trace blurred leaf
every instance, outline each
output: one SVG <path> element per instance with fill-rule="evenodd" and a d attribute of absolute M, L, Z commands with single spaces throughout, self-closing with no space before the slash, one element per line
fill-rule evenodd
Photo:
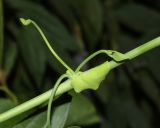
<path fill-rule="evenodd" d="M 99 97 L 100 97 L 101 101 L 105 102 L 103 103 L 108 103 L 109 98 L 111 91 L 110 93 L 110 89 L 112 85 L 114 80 L 115 80 L 115 76 L 113 72 L 109 72 L 111 73 L 107 75 L 107 76 L 101 84 L 96 92 Z"/>
<path fill-rule="evenodd" d="M 160 100 L 159 102 L 160 97 L 159 90 L 157 90 L 157 86 L 155 85 L 154 80 L 146 73 L 148 72 L 142 71 L 140 72 L 138 74 L 138 72 L 134 74 L 135 78 L 139 81 L 141 82 L 141 84 L 140 88 L 142 88 L 142 90 L 146 93 L 147 97 L 149 97 L 159 109 L 160 111 Z"/>
<path fill-rule="evenodd" d="M 69 126 L 71 127 L 66 127 L 69 128 L 82 128 L 78 126 Z"/>
<path fill-rule="evenodd" d="M 107 111 L 109 119 L 108 120 L 109 127 L 120 128 L 129 128 L 127 127 L 135 128 L 139 127 L 144 128 L 150 128 L 150 120 L 149 116 L 144 113 L 140 107 L 140 106 L 137 105 L 132 93 L 131 86 L 128 77 L 122 72 L 121 71 L 121 76 L 117 79 L 118 87 L 113 86 L 111 92 L 111 97 L 107 105 Z"/>
<path fill-rule="evenodd" d="M 80 94 L 73 94 L 73 98 L 71 104 L 69 114 L 67 121 L 66 126 L 77 125 L 88 125 L 96 123 L 98 123 L 100 119 L 99 118 L 94 107 L 89 100 L 82 95 Z"/>
<path fill-rule="evenodd" d="M 16 106 L 16 104 L 11 101 L 7 99 L 0 99 L 0 113 L 2 113 Z M 4 122 L 0 123 L 0 128 L 12 128 L 12 126 L 20 120 L 16 119 L 13 118 Z"/>
<path fill-rule="evenodd" d="M 134 30 L 138 32 L 146 32 L 151 29 L 155 28 L 160 27 L 159 23 L 160 21 L 160 15 L 159 13 L 155 11 L 150 8 L 140 4 L 125 4 L 124 6 L 120 7 L 117 11 L 117 15 L 119 19 L 119 21 L 120 21 L 125 25 Z"/>
<path fill-rule="evenodd" d="M 1 97 L 0 102 L 0 113 L 1 113 L 11 108 L 15 107 L 15 105 L 12 101 L 7 99 L 2 99 Z"/>
<path fill-rule="evenodd" d="M 54 14 L 50 14 L 45 8 L 38 4 L 37 4 L 34 2 L 22 0 L 15 0 L 14 2 L 11 0 L 7 0 L 8 3 L 13 7 L 19 10 L 22 17 L 30 18 L 36 21 L 41 27 L 44 31 L 47 36 L 48 39 L 52 41 L 51 42 L 55 48 L 58 47 L 74 51 L 77 50 L 78 50 L 78 46 L 76 42 L 74 37 L 71 36 L 71 35 L 65 27 L 61 22 Z"/>
<path fill-rule="evenodd" d="M 119 39 L 118 46 L 119 44 L 120 51 L 122 51 L 124 53 L 129 51 L 136 47 L 137 47 L 136 39 L 131 36 L 128 34 L 122 33 L 121 35 L 120 33 Z"/>
<path fill-rule="evenodd" d="M 72 9 L 71 4 L 72 0 L 67 0 L 69 1 L 63 0 L 60 0 L 56 1 L 50 1 L 54 6 L 58 12 L 65 20 L 66 21 L 67 21 L 71 28 L 72 26 L 73 28 L 73 25 L 76 19 L 74 16 L 73 7 Z"/>
<path fill-rule="evenodd" d="M 80 20 L 83 30 L 84 28 L 85 35 L 89 42 L 91 47 L 96 46 L 93 44 L 95 44 L 100 36 L 100 35 L 102 31 L 103 15 L 102 8 L 101 4 L 99 0 L 76 0 L 78 1 L 73 0 L 72 1 L 71 6 L 72 4 L 73 9 L 78 17 L 78 20 Z M 94 9 L 94 13 L 93 11 Z"/>
<path fill-rule="evenodd" d="M 69 110 L 70 108 L 70 103 L 65 103 L 67 104 L 64 104 L 56 108 L 53 114 L 52 119 L 52 128 L 64 128 L 65 123 L 67 119 Z"/>
<path fill-rule="evenodd" d="M 99 0 L 76 0 L 78 1 L 72 0 L 67 1 L 63 0 L 58 0 L 60 1 L 54 1 L 55 6 L 62 16 L 69 22 L 73 24 L 75 24 L 75 20 L 77 20 L 77 22 L 81 22 L 78 24 L 82 25 L 82 29 L 84 29 L 84 33 L 86 37 L 89 42 L 91 47 L 96 46 L 93 44 L 95 44 L 100 36 L 100 35 L 102 31 L 103 15 L 101 3 L 100 4 Z M 94 14 L 93 12 L 94 9 Z"/>
<path fill-rule="evenodd" d="M 15 63 L 17 55 L 17 49 L 15 44 L 13 43 L 9 43 L 7 49 L 5 51 L 4 68 L 6 77 L 9 75 Z"/>
<path fill-rule="evenodd" d="M 39 90 L 41 90 L 35 85 L 36 84 L 32 82 L 31 79 L 26 71 L 27 70 L 23 67 L 21 66 L 23 65 L 19 65 L 19 69 L 17 75 L 16 73 L 17 79 L 14 80 L 12 84 L 14 85 L 13 88 L 13 89 L 15 93 L 18 98 L 19 102 L 21 103 L 31 99 L 32 98 L 38 95 L 39 94 Z"/>
<path fill-rule="evenodd" d="M 46 120 L 46 112 L 42 112 L 44 113 L 41 113 L 33 117 L 28 119 L 17 125 L 12 128 L 43 128 Z"/>
<path fill-rule="evenodd" d="M 135 128 L 139 127 L 144 128 L 149 128 L 150 126 L 150 121 L 148 120 L 148 116 L 145 115 L 142 111 L 135 103 L 133 99 L 132 99 L 127 95 L 122 94 L 127 98 L 122 98 L 122 97 L 118 95 L 113 97 L 109 103 L 108 106 L 108 110 L 109 122 L 108 122 L 110 127 L 119 128 L 128 128 L 129 125 L 131 128 Z"/>
<path fill-rule="evenodd" d="M 69 109 L 70 107 L 70 103 L 66 103 L 66 104 L 61 105 L 57 107 L 56 108 L 53 114 L 52 119 L 52 127 L 55 128 L 63 128 L 67 118 Z M 15 128 L 43 128 L 45 124 L 47 115 L 46 116 L 46 112 L 43 112 L 39 114 L 26 120 L 19 124 L 14 127 Z"/>
<path fill-rule="evenodd" d="M 38 84 L 40 84 L 45 70 L 45 64 L 46 59 L 42 41 L 39 37 L 39 35 L 36 31 L 36 30 L 31 27 L 26 28 L 22 29 L 18 36 L 18 45 L 23 58 L 25 63 L 26 63 L 27 68 L 28 68 L 30 73 L 37 83 Z"/>
<path fill-rule="evenodd" d="M 2 65 L 3 61 L 2 63 L 3 57 L 3 46 L 4 42 L 3 37 L 4 39 L 3 35 L 4 37 L 3 30 L 4 32 L 3 28 L 4 30 L 3 17 L 3 2 L 4 1 L 0 0 L 0 68 L 2 68 L 3 63 Z"/>

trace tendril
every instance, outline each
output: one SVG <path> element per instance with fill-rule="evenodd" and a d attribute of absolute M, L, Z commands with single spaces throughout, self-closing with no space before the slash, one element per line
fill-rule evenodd
<path fill-rule="evenodd" d="M 51 128 L 51 110 L 52 102 L 55 96 L 56 90 L 57 92 L 58 87 L 63 79 L 68 77 L 68 75 L 64 74 L 62 75 L 61 75 L 55 84 L 52 90 L 51 96 L 50 96 L 48 104 L 47 115 L 47 120 L 45 125 L 44 128 L 49 128 L 47 127 Z"/>
<path fill-rule="evenodd" d="M 26 26 L 32 23 L 36 28 L 42 37 L 45 43 L 53 55 L 54 57 L 55 55 L 55 57 L 64 67 L 72 72 L 74 72 L 64 61 L 60 58 L 51 46 L 49 42 L 45 36 L 43 32 L 39 26 L 33 21 L 30 19 L 24 20 L 26 19 L 20 18 L 21 23 Z"/>
<path fill-rule="evenodd" d="M 114 61 L 119 62 L 126 60 L 130 59 L 129 58 L 129 57 L 123 54 L 116 51 L 110 50 L 100 50 L 92 54 L 83 61 L 77 68 L 75 72 L 77 72 L 75 73 L 79 72 L 82 67 L 89 61 L 99 54 L 103 53 L 107 54 L 107 56 L 111 57 Z"/>

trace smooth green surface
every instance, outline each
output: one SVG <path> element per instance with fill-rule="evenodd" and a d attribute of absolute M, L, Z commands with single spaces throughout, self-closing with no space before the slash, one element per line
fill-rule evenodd
<path fill-rule="evenodd" d="M 43 126 L 45 122 L 46 116 L 46 112 L 43 112 L 35 116 L 30 118 L 31 119 L 26 120 L 21 123 L 20 123 L 12 128 L 43 128 Z"/>
<path fill-rule="evenodd" d="M 66 128 L 68 126 L 74 126 L 75 124 L 79 126 L 94 124 L 99 123 L 100 119 L 96 111 L 96 108 L 93 106 L 91 101 L 81 94 L 78 94 L 74 92 L 73 91 L 71 95 L 73 96 L 70 107 L 70 109 L 68 117 L 66 124 Z"/>
<path fill-rule="evenodd" d="M 64 128 L 64 126 L 68 117 L 68 115 L 70 108 L 70 103 L 66 103 L 66 104 L 61 105 L 55 109 L 54 113 L 53 111 L 52 122 L 52 128 Z"/>

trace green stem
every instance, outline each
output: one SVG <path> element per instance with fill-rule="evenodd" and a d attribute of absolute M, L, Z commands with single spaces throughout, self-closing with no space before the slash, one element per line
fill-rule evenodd
<path fill-rule="evenodd" d="M 0 122 L 2 122 L 13 117 L 33 108 L 45 102 L 50 98 L 51 92 L 53 90 L 50 90 L 46 92 L 26 102 L 16 107 L 5 112 L 1 114 L 0 115 Z M 142 54 L 143 54 L 148 51 L 159 46 L 160 46 L 160 37 L 159 37 L 155 39 L 150 41 L 149 42 L 138 47 L 126 53 L 125 55 L 131 59 L 132 59 Z M 71 86 L 71 82 L 72 81 L 68 80 L 66 81 L 61 84 L 60 85 L 55 95 L 56 96 L 60 95 L 74 88 Z M 111 69 L 113 69 L 121 65 L 123 63 L 117 63 L 114 61 L 109 61 Z"/>
<path fill-rule="evenodd" d="M 0 71 L 2 69 L 3 61 L 3 0 L 0 0 Z"/>
<path fill-rule="evenodd" d="M 52 90 L 50 90 L 46 92 L 26 102 L 16 107 L 5 112 L 1 114 L 0 115 L 0 123 L 18 115 L 37 106 L 45 102 L 50 98 Z M 61 84 L 60 85 L 56 92 L 55 96 L 61 95 L 62 94 L 72 89 L 72 87 L 70 83 L 70 80 L 68 80 L 66 81 Z"/>
<path fill-rule="evenodd" d="M 133 59 L 140 55 L 141 55 L 151 50 L 152 49 L 156 48 L 156 47 L 160 46 L 160 37 L 158 37 L 154 39 L 136 48 L 124 54 L 128 57 L 128 58 Z M 122 64 L 123 63 L 116 63 L 115 61 L 111 61 L 110 63 L 111 69 L 113 69 L 118 66 Z"/>

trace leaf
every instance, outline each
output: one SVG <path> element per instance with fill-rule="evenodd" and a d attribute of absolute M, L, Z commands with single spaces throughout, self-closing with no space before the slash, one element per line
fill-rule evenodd
<path fill-rule="evenodd" d="M 73 51 L 78 50 L 78 46 L 76 41 L 75 39 L 69 32 L 61 22 L 55 15 L 48 12 L 44 7 L 40 5 L 35 3 L 35 2 L 28 1 L 22 0 L 24 1 L 19 0 L 15 0 L 14 2 L 11 0 L 7 0 L 8 4 L 9 4 L 13 7 L 19 10 L 20 12 L 21 17 L 26 17 L 27 19 L 29 18 L 37 22 L 42 29 L 49 40 L 49 41 L 53 41 L 50 43 L 54 45 L 54 47 L 59 47 Z"/>
<path fill-rule="evenodd" d="M 77 22 L 81 25 L 82 29 L 82 32 L 84 29 L 84 32 L 85 36 L 92 47 L 97 41 L 100 36 L 101 32 L 102 32 L 103 14 L 101 4 L 99 1 L 100 0 L 76 0 L 78 1 L 72 0 L 67 1 L 63 0 L 58 0 L 60 1 L 54 1 L 55 6 L 61 15 L 71 24 L 75 24 L 75 22 Z M 93 10 L 94 8 L 94 12 L 93 14 Z"/>
<path fill-rule="evenodd" d="M 108 122 L 110 127 L 118 128 L 120 127 L 127 128 L 129 126 L 133 128 L 141 127 L 142 128 L 149 128 L 150 126 L 150 122 L 148 118 L 142 111 L 134 102 L 133 99 L 128 98 L 127 99 L 120 97 L 118 97 L 118 95 L 114 97 L 115 98 L 110 100 L 113 100 L 109 102 L 108 107 L 108 112 L 109 122 Z M 125 96 L 127 97 L 127 95 Z"/>
<path fill-rule="evenodd" d="M 132 93 L 131 86 L 128 78 L 123 72 L 123 74 L 121 73 L 120 77 L 117 79 L 120 81 L 117 81 L 118 85 L 118 88 L 117 85 L 111 85 L 115 87 L 114 88 L 112 87 L 111 93 L 109 101 L 107 105 L 108 122 L 108 126 L 110 127 L 119 128 L 129 128 L 127 127 L 136 128 L 138 127 L 143 128 L 150 128 L 151 124 L 150 125 L 150 120 L 149 115 L 146 115 L 141 108 L 140 105 L 137 105 Z"/>
<path fill-rule="evenodd" d="M 103 14 L 101 5 L 99 1 L 97 0 L 76 0 L 78 1 L 72 0 L 68 1 L 62 0 L 58 0 L 60 1 L 53 1 L 54 4 L 57 9 L 62 16 L 67 20 L 70 25 L 75 24 L 75 22 L 76 22 L 81 25 L 82 29 L 82 31 L 84 30 L 85 37 L 86 37 L 88 42 L 89 42 L 91 47 L 95 46 L 95 44 L 100 36 L 101 32 L 102 32 Z"/>
<path fill-rule="evenodd" d="M 121 33 L 119 37 L 119 41 L 118 44 L 121 52 L 122 50 L 124 54 L 125 53 L 133 49 L 138 46 L 136 42 L 138 40 L 135 39 L 131 36 L 129 34 Z"/>
<path fill-rule="evenodd" d="M 94 107 L 89 100 L 82 95 L 80 94 L 73 94 L 73 98 L 71 104 L 69 114 L 67 121 L 66 126 L 77 125 L 88 125 L 96 123 L 98 123 L 100 119 L 99 120 L 99 116 L 98 116 Z"/>
<path fill-rule="evenodd" d="M 28 74 L 25 68 L 21 65 L 19 65 L 19 71 L 17 75 L 18 79 L 16 79 L 13 83 L 14 87 L 13 85 L 13 89 L 15 93 L 18 98 L 19 102 L 22 103 L 33 98 L 39 94 L 39 91 L 41 91 L 41 88 L 38 88 L 37 90 L 37 86 L 33 85 L 36 84 L 32 82 L 31 79 Z"/>
<path fill-rule="evenodd" d="M 71 127 L 66 127 L 69 128 L 82 128 L 78 126 L 69 126 Z"/>
<path fill-rule="evenodd" d="M 154 10 L 153 10 L 150 8 L 140 4 L 135 4 L 131 3 L 133 4 L 126 4 L 118 9 L 117 11 L 117 15 L 120 22 L 121 22 L 125 25 L 134 30 L 138 32 L 145 32 L 151 29 L 156 28 L 160 26 L 159 24 L 160 20 L 160 14 Z"/>
<path fill-rule="evenodd" d="M 136 73 L 134 74 L 135 78 L 139 81 L 140 81 L 141 85 L 140 87 L 144 92 L 147 96 L 148 97 L 149 97 L 151 101 L 152 99 L 152 101 L 158 108 L 160 111 L 160 100 L 159 102 L 160 97 L 159 90 L 158 90 L 156 85 L 155 85 L 154 81 L 147 72 L 143 71 L 142 71 L 138 73 Z"/>
<path fill-rule="evenodd" d="M 67 119 L 69 110 L 70 108 L 70 103 L 65 103 L 67 104 L 64 104 L 56 108 L 53 114 L 52 119 L 52 128 L 64 128 L 65 123 Z"/>
<path fill-rule="evenodd" d="M 56 108 L 53 114 L 52 119 L 52 127 L 55 128 L 63 128 L 67 118 L 69 109 L 70 107 L 70 103 L 66 103 L 66 104 L 61 105 L 57 107 Z M 20 123 L 13 127 L 14 128 L 43 128 L 46 122 L 46 118 L 47 118 L 46 112 L 43 112 L 26 120 L 21 123 Z"/>
<path fill-rule="evenodd" d="M 84 33 L 89 42 L 92 47 L 96 45 L 92 45 L 95 44 L 100 36 L 100 35 L 102 31 L 103 16 L 102 7 L 99 0 L 76 0 L 78 1 L 72 0 L 72 2 L 71 4 L 73 8 L 81 23 L 82 27 L 82 28 L 84 31 Z M 94 9 L 94 13 L 93 11 Z"/>
<path fill-rule="evenodd" d="M 5 51 L 4 68 L 6 77 L 9 75 L 15 63 L 17 55 L 17 48 L 15 44 L 10 42 L 8 45 L 7 49 Z"/>
<path fill-rule="evenodd" d="M 74 17 L 74 13 L 72 9 L 73 9 L 71 6 L 72 0 L 67 0 L 69 1 L 63 0 L 59 0 L 57 1 L 51 1 L 49 2 L 53 3 L 54 6 L 58 12 L 65 20 L 66 21 L 67 21 L 69 25 L 73 27 L 73 25 L 76 20 L 75 15 Z"/>
<path fill-rule="evenodd" d="M 12 128 L 43 128 L 44 125 L 46 120 L 46 112 L 43 112 L 33 117 L 28 119 L 17 125 Z"/>
<path fill-rule="evenodd" d="M 0 113 L 1 113 L 8 110 L 9 109 L 14 107 L 15 105 L 12 101 L 7 99 L 2 99 L 1 97 L 0 102 Z"/>
<path fill-rule="evenodd" d="M 31 26 L 29 27 L 24 27 L 21 31 L 18 36 L 18 45 L 22 56 L 24 61 L 32 76 L 39 85 L 40 83 L 42 78 L 45 70 L 46 58 L 42 40 L 39 37 L 39 35 L 35 29 L 31 28 Z"/>

